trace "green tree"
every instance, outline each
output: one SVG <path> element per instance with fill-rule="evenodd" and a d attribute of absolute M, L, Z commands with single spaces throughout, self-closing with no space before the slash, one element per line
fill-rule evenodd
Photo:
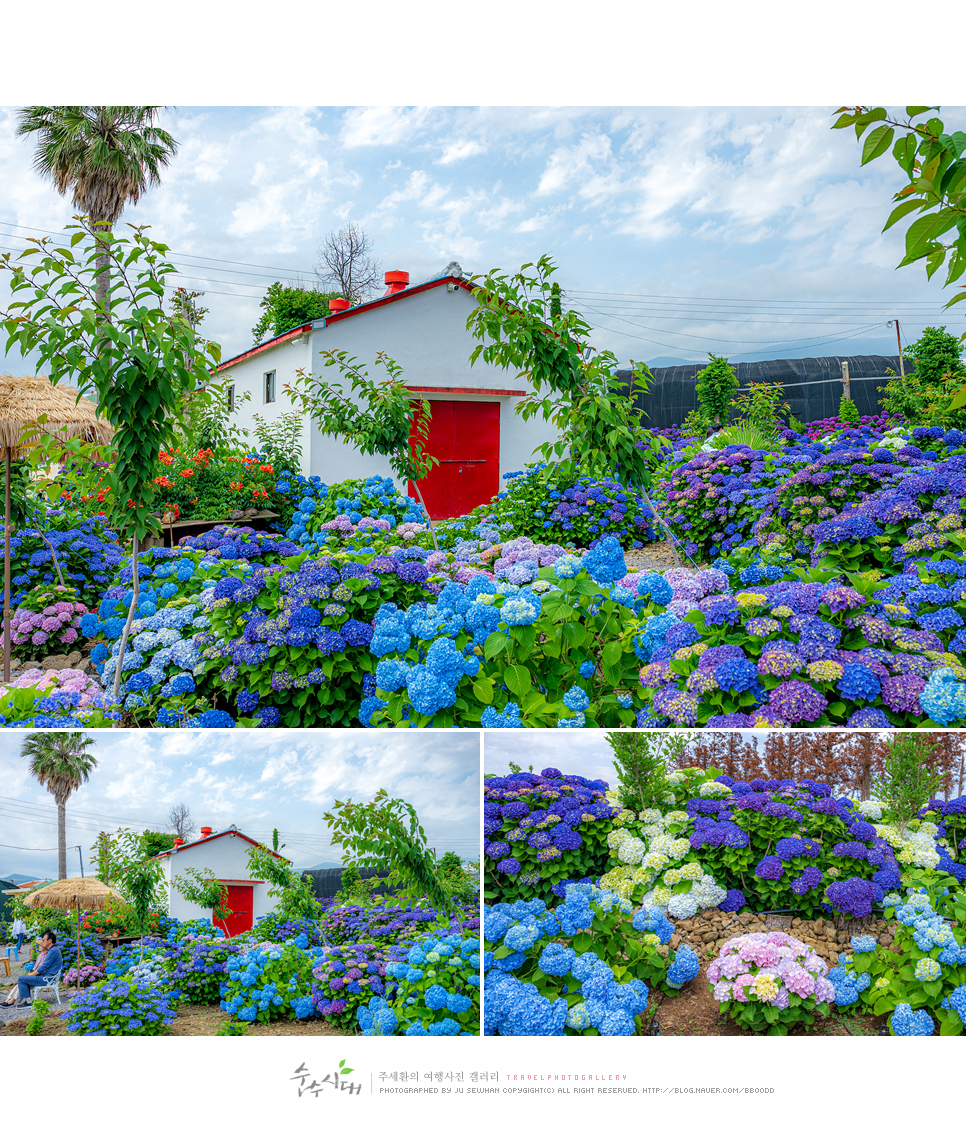
<path fill-rule="evenodd" d="M 260 304 L 263 313 L 252 331 L 253 338 L 258 344 L 270 330 L 272 336 L 279 336 L 291 329 L 329 315 L 329 299 L 341 296 L 336 293 L 301 287 L 284 286 L 278 281 L 269 286 Z"/>
<path fill-rule="evenodd" d="M 584 470 L 596 475 L 611 474 L 643 493 L 657 521 L 664 523 L 648 495 L 664 441 L 641 426 L 643 412 L 634 406 L 637 394 L 646 391 L 650 373 L 645 363 L 633 362 L 628 386 L 618 380 L 618 360 L 611 351 L 597 352 L 589 343 L 591 328 L 579 311 L 556 309 L 560 299 L 553 290 L 556 266 L 546 254 L 535 263 L 525 263 L 518 272 L 507 274 L 497 270 L 472 278 L 477 308 L 470 314 L 466 327 L 480 343 L 470 355 L 471 364 L 480 359 L 499 368 L 512 369 L 529 383 L 531 391 L 514 409 L 526 420 L 539 415 L 557 428 L 558 440 L 541 444 L 535 451 L 547 461 L 559 460 L 562 476 Z"/>
<path fill-rule="evenodd" d="M 687 750 L 689 745 L 698 735 L 690 733 L 676 733 L 644 731 L 609 733 L 604 736 L 614 752 L 614 766 L 619 782 L 619 792 L 624 806 L 637 812 L 654 807 L 663 807 L 670 788 L 667 777 L 669 771 L 674 769 Z"/>
<path fill-rule="evenodd" d="M 91 773 L 98 763 L 98 759 L 88 752 L 95 743 L 93 738 L 77 731 L 35 732 L 26 735 L 21 744 L 20 756 L 29 761 L 30 774 L 54 796 L 58 818 L 58 880 L 67 878 L 66 837 L 66 804 L 72 794 L 84 783 L 88 781 Z"/>
<path fill-rule="evenodd" d="M 916 361 L 916 371 L 903 377 L 893 375 L 882 390 L 883 394 L 882 404 L 888 411 L 902 415 L 911 423 L 960 427 L 966 422 L 966 413 L 959 411 L 966 403 L 966 390 L 962 388 L 966 370 L 963 364 L 961 343 L 943 327 L 925 327 L 919 339 L 906 347 L 903 353 Z"/>
<path fill-rule="evenodd" d="M 69 226 L 63 246 L 45 238 L 30 244 L 16 260 L 8 252 L 0 260 L 9 275 L 13 299 L 1 313 L 7 334 L 7 352 L 16 346 L 24 356 L 33 353 L 54 384 L 65 379 L 85 395 L 96 396 L 98 412 L 114 427 L 115 464 L 105 475 L 122 522 L 133 536 L 133 594 L 115 675 L 114 696 L 118 695 L 123 658 L 139 593 L 137 543 L 160 528 L 152 513 L 155 488 L 152 482 L 160 449 L 170 442 L 187 397 L 201 406 L 205 402 L 210 374 L 220 359 L 220 347 L 200 339 L 187 319 L 164 311 L 165 276 L 178 271 L 165 258 L 167 247 L 148 238 L 144 228 L 134 228 L 127 238 L 94 229 L 88 220 Z M 106 255 L 110 272 L 106 300 L 99 302 L 100 263 Z M 111 324 L 104 324 L 105 306 L 111 310 Z"/>
<path fill-rule="evenodd" d="M 53 183 L 60 194 L 72 193 L 73 203 L 97 231 L 112 230 L 128 201 L 136 203 L 149 186 L 159 186 L 161 171 L 177 153 L 178 144 L 170 134 L 154 124 L 160 108 L 156 106 L 34 106 L 19 110 L 17 135 L 36 136 L 35 170 Z M 107 301 L 110 258 L 105 250 L 98 256 L 97 305 L 102 309 Z"/>
<path fill-rule="evenodd" d="M 399 799 L 391 799 L 382 788 L 370 802 L 336 801 L 331 812 L 323 813 L 323 821 L 330 827 L 332 840 L 344 849 L 346 867 L 389 867 L 392 871 L 387 881 L 392 885 L 406 885 L 436 907 L 447 908 L 451 900 L 441 880 L 431 851 L 427 848 L 426 837 L 413 806 Z"/>
<path fill-rule="evenodd" d="M 431 417 L 429 400 L 413 398 L 405 384 L 402 367 L 384 352 L 377 353 L 376 359 L 388 376 L 383 380 L 373 380 L 358 360 L 344 352 L 322 351 L 325 367 L 336 367 L 361 399 L 359 404 L 345 393 L 341 385 L 323 377 L 298 369 L 295 382 L 284 387 L 292 398 L 300 403 L 322 433 L 340 438 L 366 456 L 379 455 L 385 457 L 396 476 L 403 481 L 413 481 L 432 533 L 434 547 L 438 550 L 435 532 L 418 484 L 439 461 L 425 451 Z"/>
<path fill-rule="evenodd" d="M 131 829 L 121 828 L 111 837 L 107 847 L 108 879 L 111 884 L 119 888 L 125 899 L 133 908 L 135 922 L 139 934 L 146 934 L 149 929 L 149 911 L 163 906 L 163 893 L 160 886 L 165 874 L 160 862 L 151 858 L 144 836 Z M 103 879 L 104 875 L 99 864 L 99 873 Z"/>
<path fill-rule="evenodd" d="M 840 107 L 833 129 L 854 127 L 859 141 L 868 129 L 862 151 L 861 164 L 866 164 L 884 155 L 889 149 L 908 181 L 892 198 L 897 203 L 883 229 L 888 229 L 914 212 L 919 216 L 910 220 L 905 236 L 906 252 L 899 266 L 925 259 L 929 279 L 948 259 L 946 285 L 958 281 L 966 268 L 966 134 L 962 131 L 947 132 L 944 122 L 936 116 L 920 119 L 940 107 L 906 106 L 904 115 L 889 112 L 883 107 Z M 958 294 L 947 303 L 947 308 L 966 297 L 966 291 Z"/>
<path fill-rule="evenodd" d="M 312 879 L 294 870 L 288 860 L 278 856 L 266 847 L 259 845 L 248 849 L 247 866 L 252 875 L 270 884 L 269 895 L 278 900 L 278 908 L 284 915 L 296 918 L 317 919 L 321 914 L 321 906 L 314 896 Z"/>
<path fill-rule="evenodd" d="M 172 883 L 184 899 L 206 910 L 211 910 L 217 919 L 225 920 L 232 913 L 227 906 L 227 897 L 226 886 L 217 879 L 213 871 L 207 868 L 202 871 L 189 867 L 183 873 L 172 877 Z"/>
<path fill-rule="evenodd" d="M 149 858 L 172 849 L 177 835 L 149 830 L 145 830 L 142 834 L 144 851 Z"/>
<path fill-rule="evenodd" d="M 930 758 L 936 747 L 926 736 L 913 733 L 894 734 L 889 743 L 882 775 L 874 779 L 872 786 L 872 797 L 886 804 L 893 821 L 900 830 L 904 829 L 943 784 L 943 774 Z"/>
<path fill-rule="evenodd" d="M 697 373 L 697 382 L 696 393 L 702 418 L 710 426 L 716 425 L 720 427 L 728 424 L 729 414 L 729 407 L 738 390 L 738 380 L 733 368 L 728 363 L 727 358 L 709 353 L 709 365 Z"/>
<path fill-rule="evenodd" d="M 916 372 L 914 378 L 906 377 L 907 382 L 913 379 L 920 384 L 937 384 L 949 378 L 962 379 L 966 373 L 962 357 L 963 349 L 961 340 L 946 331 L 945 326 L 924 328 L 918 340 L 908 345 L 903 353 L 916 361 Z"/>

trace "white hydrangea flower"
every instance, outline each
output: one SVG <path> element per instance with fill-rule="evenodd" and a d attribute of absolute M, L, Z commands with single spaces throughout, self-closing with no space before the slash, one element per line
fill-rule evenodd
<path fill-rule="evenodd" d="M 618 859 L 627 864 L 634 865 L 640 864 L 646 852 L 643 841 L 637 838 L 630 837 L 620 843 L 617 849 L 617 853 Z"/>
<path fill-rule="evenodd" d="M 682 866 L 680 870 L 684 878 L 694 880 L 700 878 L 703 874 L 703 870 L 699 863 L 692 861 Z"/>
<path fill-rule="evenodd" d="M 654 904 L 659 907 L 666 908 L 674 895 L 670 888 L 659 884 L 654 887 L 653 894 Z"/>
<path fill-rule="evenodd" d="M 697 901 L 691 892 L 674 894 L 667 906 L 668 915 L 680 919 L 689 919 L 697 913 L 698 909 Z"/>
<path fill-rule="evenodd" d="M 884 803 L 873 800 L 860 802 L 858 806 L 859 810 L 868 822 L 876 823 L 881 821 L 884 807 Z"/>
<path fill-rule="evenodd" d="M 731 791 L 728 786 L 716 781 L 708 781 L 700 785 L 698 792 L 701 797 L 712 797 L 725 796 L 729 795 Z"/>
<path fill-rule="evenodd" d="M 660 823 L 662 819 L 660 811 L 654 808 L 650 808 L 643 811 L 639 814 L 639 820 L 647 824 L 653 824 Z"/>

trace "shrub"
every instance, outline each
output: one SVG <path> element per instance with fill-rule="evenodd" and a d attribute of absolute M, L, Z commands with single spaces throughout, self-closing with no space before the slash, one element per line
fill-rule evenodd
<path fill-rule="evenodd" d="M 168 953 L 170 985 L 181 1001 L 190 1003 L 211 1004 L 219 1001 L 221 985 L 228 982 L 229 974 L 227 964 L 229 957 L 240 955 L 241 949 L 239 944 L 223 938 L 202 938 L 188 940 L 183 947 Z"/>
<path fill-rule="evenodd" d="M 226 962 L 229 979 L 220 985 L 221 1009 L 241 1021 L 267 1023 L 276 1018 L 304 1018 L 311 1013 L 313 978 L 312 974 L 313 958 L 297 945 L 300 941 L 297 937 L 296 941 L 267 949 L 257 946 L 243 950 L 238 955 L 230 955 Z"/>
<path fill-rule="evenodd" d="M 728 1015 L 740 1026 L 758 1034 L 786 1035 L 793 1026 L 814 1024 L 816 1013 L 827 1016 L 831 1013 L 828 1004 L 835 990 L 829 978 L 828 966 L 811 948 L 784 932 L 759 932 L 739 936 L 727 942 L 707 970 L 709 985 L 722 1013 Z"/>
<path fill-rule="evenodd" d="M 726 424 L 728 420 L 730 407 L 738 389 L 738 380 L 733 368 L 729 366 L 726 358 L 709 353 L 709 365 L 697 373 L 696 395 L 702 422 Z"/>
<path fill-rule="evenodd" d="M 455 933 L 434 932 L 409 950 L 404 962 L 391 962 L 386 965 L 386 977 L 395 981 L 390 1003 L 397 1020 L 397 1033 L 409 1036 L 470 1036 L 479 1034 L 480 1004 L 480 943 L 478 938 Z M 367 1008 L 361 1008 L 359 1014 L 360 1026 L 364 1032 L 370 1028 L 363 1013 Z"/>
<path fill-rule="evenodd" d="M 702 452 L 672 470 L 671 474 L 656 485 L 657 494 L 664 502 L 667 521 L 683 539 L 685 554 L 703 558 L 730 551 L 750 536 L 752 526 L 759 518 L 771 495 L 774 484 L 807 460 L 795 453 L 757 451 L 741 445 L 729 445 L 722 451 Z"/>
<path fill-rule="evenodd" d="M 12 608 L 20 606 L 31 590 L 58 582 L 51 550 L 52 546 L 66 585 L 77 588 L 79 601 L 89 607 L 96 606 L 104 589 L 109 583 L 123 555 L 117 534 L 108 527 L 106 517 L 96 516 L 79 521 L 61 509 L 46 510 L 44 536 L 33 527 L 23 527 L 16 530 L 11 538 Z"/>
<path fill-rule="evenodd" d="M 82 988 L 90 986 L 96 982 L 105 978 L 105 972 L 99 964 L 86 964 L 79 968 L 70 968 L 64 972 L 61 982 L 65 987 Z"/>
<path fill-rule="evenodd" d="M 959 647 L 952 636 L 956 622 L 944 614 L 915 616 L 892 601 L 920 584 L 896 579 L 883 589 L 874 582 L 856 582 L 883 607 L 870 608 L 864 593 L 842 583 L 763 581 L 766 570 L 755 564 L 741 571 L 737 592 L 701 600 L 683 619 L 690 627 L 690 646 L 679 646 L 672 627 L 652 653 L 639 678 L 651 703 L 639 717 L 638 725 L 708 725 L 711 729 L 844 724 L 856 729 L 926 724 L 922 711 L 946 724 L 959 708 L 957 695 L 943 689 L 946 671 L 963 670 L 956 653 Z M 635 624 L 628 624 L 623 640 L 630 645 L 637 636 Z M 719 560 L 717 568 L 731 574 L 735 568 Z M 931 688 L 926 680 L 937 674 Z"/>
<path fill-rule="evenodd" d="M 164 1028 L 172 1024 L 176 1014 L 168 999 L 159 988 L 148 983 L 120 978 L 95 984 L 73 998 L 69 1009 L 60 1016 L 67 1022 L 67 1034 L 90 1036 L 119 1035 L 164 1035 Z"/>
<path fill-rule="evenodd" d="M 631 918 L 631 907 L 611 893 L 585 885 L 570 885 L 565 900 L 550 911 L 538 900 L 484 908 L 485 1035 L 634 1035 L 640 1028 L 638 1021 L 648 1006 L 649 986 L 664 984 L 674 992 L 698 973 L 697 957 L 687 945 L 680 946 L 672 963 L 666 946 L 675 927 L 659 913 L 641 910 Z"/>
<path fill-rule="evenodd" d="M 81 617 L 89 609 L 78 600 L 77 588 L 52 586 L 34 588 L 28 592 L 11 617 L 11 643 L 15 646 L 24 646 L 28 653 L 44 656 L 74 651 L 80 632 Z"/>
<path fill-rule="evenodd" d="M 227 518 L 233 511 L 251 508 L 262 511 L 269 507 L 277 480 L 274 467 L 257 454 L 244 456 L 215 454 L 211 449 L 201 449 L 189 457 L 177 449 L 161 450 L 159 458 L 160 474 L 154 480 L 160 502 L 158 512 L 175 507 L 180 518 L 220 520 Z"/>
<path fill-rule="evenodd" d="M 263 725 L 348 725 L 367 720 L 365 708 L 359 709 L 377 660 L 370 650 L 373 617 L 390 598 L 405 604 L 425 597 L 423 586 L 428 574 L 422 563 L 366 556 L 312 560 L 302 554 L 279 566 L 255 569 L 242 578 L 226 576 L 215 589 L 207 611 L 219 658 L 206 667 L 212 687 L 224 693 L 241 715 L 250 715 Z"/>
<path fill-rule="evenodd" d="M 538 775 L 523 772 L 501 777 L 487 775 L 484 779 L 484 866 L 486 882 L 486 899 L 508 902 L 538 898 L 549 904 L 555 901 L 559 884 L 589 876 L 597 877 L 608 868 L 610 856 L 607 839 L 618 812 L 606 798 L 607 783 L 600 780 L 589 780 L 548 767 Z"/>
<path fill-rule="evenodd" d="M 370 714 L 373 724 L 432 726 L 481 725 L 485 728 L 526 725 L 567 727 L 634 724 L 635 653 L 619 637 L 637 615 L 652 614 L 672 593 L 664 578 L 653 574 L 638 579 L 635 593 L 614 583 L 628 573 L 620 547 L 611 536 L 582 558 L 564 555 L 551 567 L 541 568 L 533 585 L 520 590 L 514 583 L 491 582 L 481 573 L 465 585 L 451 581 L 441 590 L 435 607 L 410 606 L 405 612 L 392 603 L 377 611 L 371 650 L 382 657 L 376 672 L 378 711 Z"/>
<path fill-rule="evenodd" d="M 387 968 L 386 951 L 373 943 L 355 943 L 326 949 L 313 966 L 312 972 L 315 982 L 311 993 L 312 1011 L 336 1026 L 355 1028 L 357 1009 L 375 996 L 384 996 L 386 991 L 384 980 Z"/>
<path fill-rule="evenodd" d="M 320 922 L 321 939 L 327 944 L 338 945 L 371 943 L 380 948 L 389 948 L 416 940 L 431 932 L 440 931 L 465 932 L 479 927 L 478 914 L 474 917 L 474 908 L 457 905 L 448 913 L 428 905 L 375 904 L 367 906 L 350 904 L 337 906 L 326 910 Z"/>
<path fill-rule="evenodd" d="M 536 530 L 542 541 L 586 547 L 608 536 L 614 536 L 628 546 L 636 546 L 657 539 L 651 510 L 643 496 L 608 475 L 582 472 L 575 475 L 562 472 L 559 464 L 530 464 L 524 471 L 505 473 L 506 490 L 465 517 L 466 526 L 491 528 L 506 540 Z"/>
<path fill-rule="evenodd" d="M 941 905 L 943 888 L 938 896 L 913 888 L 904 902 L 898 897 L 885 914 L 897 920 L 891 947 L 878 944 L 873 936 L 852 938 L 853 955 L 843 958 L 837 975 L 836 1002 L 841 1007 L 857 1006 L 876 1015 L 889 1014 L 892 1035 L 931 1035 L 938 1023 L 940 1035 L 963 1034 L 966 1027 L 966 948 L 960 923 L 966 909 L 962 907 L 959 926 L 933 907 L 933 898 Z"/>

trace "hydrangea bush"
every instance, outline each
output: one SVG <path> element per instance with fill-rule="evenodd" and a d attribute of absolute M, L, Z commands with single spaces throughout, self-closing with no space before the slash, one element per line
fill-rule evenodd
<path fill-rule="evenodd" d="M 584 473 L 562 476 L 559 464 L 535 463 L 521 471 L 505 473 L 506 490 L 465 517 L 469 526 L 482 524 L 494 529 L 504 540 L 535 531 L 546 541 L 588 547 L 607 536 L 614 536 L 629 548 L 658 539 L 651 510 L 643 496 L 609 476 Z"/>
<path fill-rule="evenodd" d="M 124 978 L 118 978 L 94 984 L 73 997 L 70 1008 L 59 1017 L 66 1021 L 67 1034 L 89 1036 L 122 1035 L 159 1035 L 175 1021 L 176 1013 L 170 1000 L 159 987 L 148 982 Z"/>
<path fill-rule="evenodd" d="M 829 970 L 825 961 L 808 946 L 784 931 L 744 934 L 728 941 L 707 970 L 709 986 L 719 1005 L 719 1011 L 733 1019 L 738 1025 L 757 1034 L 785 1035 L 792 1027 L 813 1025 L 816 1014 L 828 1017 L 835 989 L 829 978 Z"/>
<path fill-rule="evenodd" d="M 632 915 L 632 907 L 613 893 L 585 884 L 569 884 L 564 901 L 550 911 L 539 899 L 483 907 L 485 1035 L 633 1035 L 641 1031 L 640 1018 L 648 1007 L 649 986 L 662 986 L 672 994 L 697 975 L 699 968 L 697 955 L 685 944 L 672 954 L 666 946 L 675 928 L 661 912 L 642 909 Z"/>
<path fill-rule="evenodd" d="M 59 583 L 54 562 L 55 554 L 66 586 L 77 588 L 79 601 L 89 607 L 96 607 L 104 590 L 109 584 L 122 557 L 122 550 L 117 533 L 111 530 L 105 516 L 97 515 L 79 521 L 74 514 L 50 507 L 45 513 L 43 534 L 34 527 L 27 526 L 16 529 L 11 539 L 12 608 L 19 607 L 32 589 Z"/>
<path fill-rule="evenodd" d="M 501 777 L 489 775 L 484 776 L 484 849 L 485 899 L 509 902 L 538 898 L 548 905 L 557 899 L 557 885 L 588 876 L 599 876 L 609 864 L 608 838 L 618 811 L 606 798 L 607 782 L 563 774 L 550 766 L 537 775 L 523 772 Z"/>
<path fill-rule="evenodd" d="M 376 613 L 372 651 L 381 657 L 376 674 L 378 708 L 371 711 L 372 724 L 432 726 L 475 725 L 490 728 L 529 726 L 572 727 L 634 724 L 633 701 L 638 688 L 636 653 L 622 636 L 636 616 L 654 615 L 673 593 L 666 580 L 655 574 L 638 578 L 633 591 L 616 583 L 628 574 L 624 555 L 617 541 L 609 537 L 580 559 L 564 554 L 524 587 L 475 575 L 468 584 L 446 583 L 434 605 L 401 608 L 392 602 Z"/>
<path fill-rule="evenodd" d="M 852 938 L 853 953 L 840 959 L 835 1000 L 840 1007 L 855 1007 L 876 1015 L 888 1014 L 891 1034 L 901 1036 L 933 1035 L 938 1027 L 939 1035 L 962 1035 L 966 1026 L 966 941 L 962 925 L 966 917 L 966 903 L 955 879 L 948 880 L 955 887 L 937 886 L 930 892 L 918 887 L 909 888 L 905 899 L 895 893 L 888 898 L 886 916 L 896 921 L 892 946 L 881 946 L 872 935 Z"/>
<path fill-rule="evenodd" d="M 391 998 L 386 1001 L 396 1018 L 394 1033 L 409 1036 L 476 1036 L 480 1031 L 480 942 L 477 936 L 465 936 L 458 932 L 432 932 L 407 951 L 404 959 L 388 962 L 385 969 L 386 981 L 393 980 Z M 371 1005 L 358 1011 L 359 1025 L 364 1033 L 374 1031 Z M 383 1016 L 379 1023 L 384 1029 L 387 1016 Z M 382 1029 L 377 1033 L 388 1034 L 388 1030 Z"/>

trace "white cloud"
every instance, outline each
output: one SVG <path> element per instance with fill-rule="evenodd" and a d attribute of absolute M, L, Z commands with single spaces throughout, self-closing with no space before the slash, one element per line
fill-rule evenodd
<path fill-rule="evenodd" d="M 448 144 L 440 157 L 434 161 L 440 165 L 445 165 L 460 161 L 467 158 L 486 153 L 486 147 L 477 140 L 460 140 Z"/>
<path fill-rule="evenodd" d="M 347 149 L 362 147 L 399 145 L 410 140 L 430 118 L 430 110 L 425 108 L 367 107 L 350 109 L 344 114 L 341 136 L 342 145 Z"/>

